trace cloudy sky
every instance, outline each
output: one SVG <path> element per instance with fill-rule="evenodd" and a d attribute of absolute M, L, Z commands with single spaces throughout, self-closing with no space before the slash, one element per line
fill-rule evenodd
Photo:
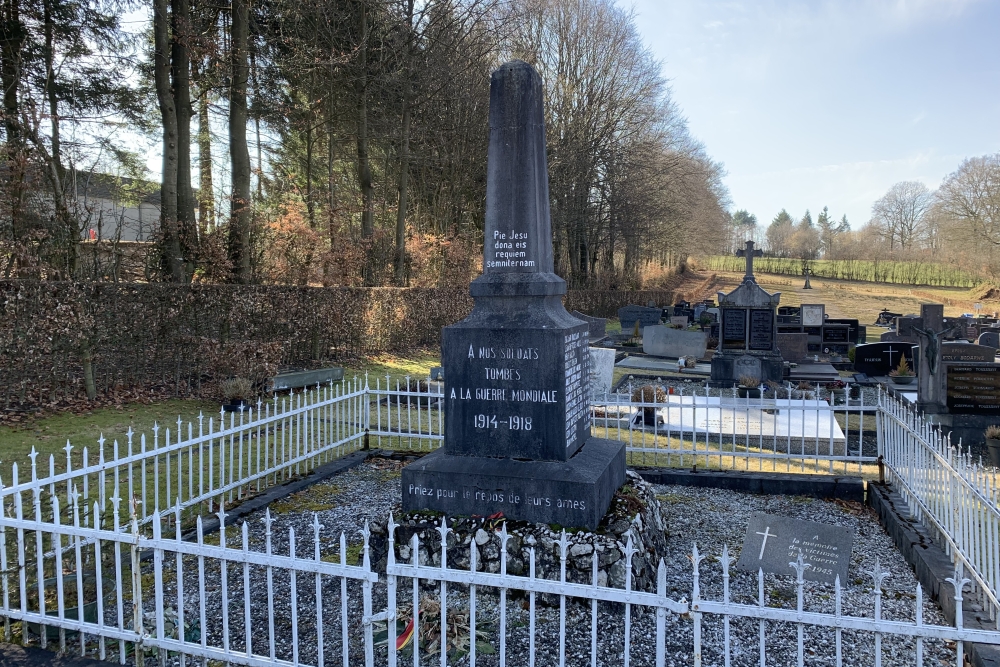
<path fill-rule="evenodd" d="M 747 208 L 765 225 L 784 207 L 797 218 L 808 208 L 814 217 L 825 204 L 837 219 L 845 213 L 855 229 L 869 219 L 872 203 L 897 181 L 920 180 L 933 190 L 965 157 L 1000 152 L 1000 0 L 621 0 L 635 11 L 642 36 L 660 62 L 694 135 L 704 143 L 711 157 L 724 163 L 734 208 Z"/>

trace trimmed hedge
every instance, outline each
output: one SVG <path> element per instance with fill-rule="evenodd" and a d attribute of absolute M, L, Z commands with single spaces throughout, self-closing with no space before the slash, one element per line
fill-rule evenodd
<path fill-rule="evenodd" d="M 281 367 L 310 367 L 332 359 L 439 344 L 441 328 L 465 317 L 473 306 L 467 289 L 403 288 L 339 288 L 221 285 L 179 285 L 159 283 L 83 283 L 23 281 L 0 281 L 0 383 L 5 409 L 24 409 L 63 398 L 122 389 L 164 387 L 176 394 L 200 393 L 202 384 L 219 376 L 236 374 L 258 377 Z M 630 291 L 569 291 L 565 307 L 601 317 L 615 317 L 618 308 L 629 303 L 672 303 L 674 293 L 668 290 Z"/>

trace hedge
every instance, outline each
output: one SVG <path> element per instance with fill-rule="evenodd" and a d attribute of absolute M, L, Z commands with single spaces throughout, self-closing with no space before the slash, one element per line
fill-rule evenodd
<path fill-rule="evenodd" d="M 466 289 L 404 288 L 343 288 L 143 283 L 83 283 L 23 281 L 0 281 L 0 388 L 4 393 L 4 409 L 25 409 L 66 398 L 107 393 L 115 390 L 158 387 L 179 395 L 200 394 L 203 385 L 221 375 L 238 374 L 258 376 L 286 367 L 313 367 L 331 360 L 440 344 L 440 329 L 467 316 L 473 304 Z M 620 291 L 569 290 L 565 307 L 598 316 L 613 317 L 619 307 L 632 303 L 673 303 L 672 290 Z"/>

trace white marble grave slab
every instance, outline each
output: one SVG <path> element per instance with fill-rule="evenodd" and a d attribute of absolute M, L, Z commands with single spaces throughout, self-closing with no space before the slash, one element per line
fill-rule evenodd
<path fill-rule="evenodd" d="M 603 396 L 612 389 L 615 361 L 615 349 L 590 347 L 590 375 L 591 389 L 594 396 Z"/>
<path fill-rule="evenodd" d="M 667 395 L 666 407 L 658 409 L 656 431 L 679 436 L 697 434 L 755 436 L 812 440 L 821 443 L 833 441 L 843 443 L 846 439 L 827 402 L 819 400 L 767 399 L 762 402 L 719 397 Z M 644 428 L 638 422 L 638 407 L 628 411 L 608 405 L 602 409 L 609 417 L 616 413 L 622 420 L 621 428 Z"/>

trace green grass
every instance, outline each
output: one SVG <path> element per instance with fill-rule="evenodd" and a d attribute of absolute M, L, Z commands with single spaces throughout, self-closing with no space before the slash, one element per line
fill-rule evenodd
<path fill-rule="evenodd" d="M 81 414 L 63 413 L 48 415 L 24 424 L 0 426 L 0 473 L 5 483 L 9 483 L 11 466 L 17 461 L 21 481 L 31 474 L 29 453 L 33 446 L 38 453 L 37 463 L 40 476 L 48 475 L 49 456 L 54 454 L 56 471 L 65 471 L 67 440 L 74 446 L 71 452 L 74 468 L 81 464 L 83 447 L 88 447 L 91 464 L 96 462 L 99 438 L 104 435 L 106 455 L 110 457 L 114 441 L 118 441 L 123 451 L 127 439 L 126 434 L 130 427 L 136 434 L 134 442 L 138 442 L 138 434 L 145 433 L 151 440 L 154 423 L 161 427 L 161 439 L 167 427 L 175 432 L 178 416 L 184 421 L 197 423 L 198 413 L 204 413 L 206 420 L 210 417 L 218 418 L 219 404 L 211 401 L 174 399 L 161 402 L 98 408 Z"/>
<path fill-rule="evenodd" d="M 755 273 L 802 276 L 804 264 L 808 264 L 812 277 L 871 282 L 972 288 L 982 282 L 981 277 L 950 264 L 931 262 L 909 261 L 841 260 L 805 260 L 789 258 L 762 257 L 754 261 Z M 745 271 L 745 259 L 733 256 L 710 256 L 699 260 L 700 267 L 711 271 Z"/>
<path fill-rule="evenodd" d="M 416 380 L 424 380 L 429 376 L 431 367 L 441 365 L 439 349 L 424 348 L 412 351 L 405 355 L 400 355 L 385 353 L 345 364 L 345 379 L 351 379 L 357 377 L 362 380 L 367 372 L 370 386 L 374 388 L 377 380 L 384 388 L 387 374 L 391 385 L 394 388 L 396 383 L 404 384 L 407 376 Z"/>

